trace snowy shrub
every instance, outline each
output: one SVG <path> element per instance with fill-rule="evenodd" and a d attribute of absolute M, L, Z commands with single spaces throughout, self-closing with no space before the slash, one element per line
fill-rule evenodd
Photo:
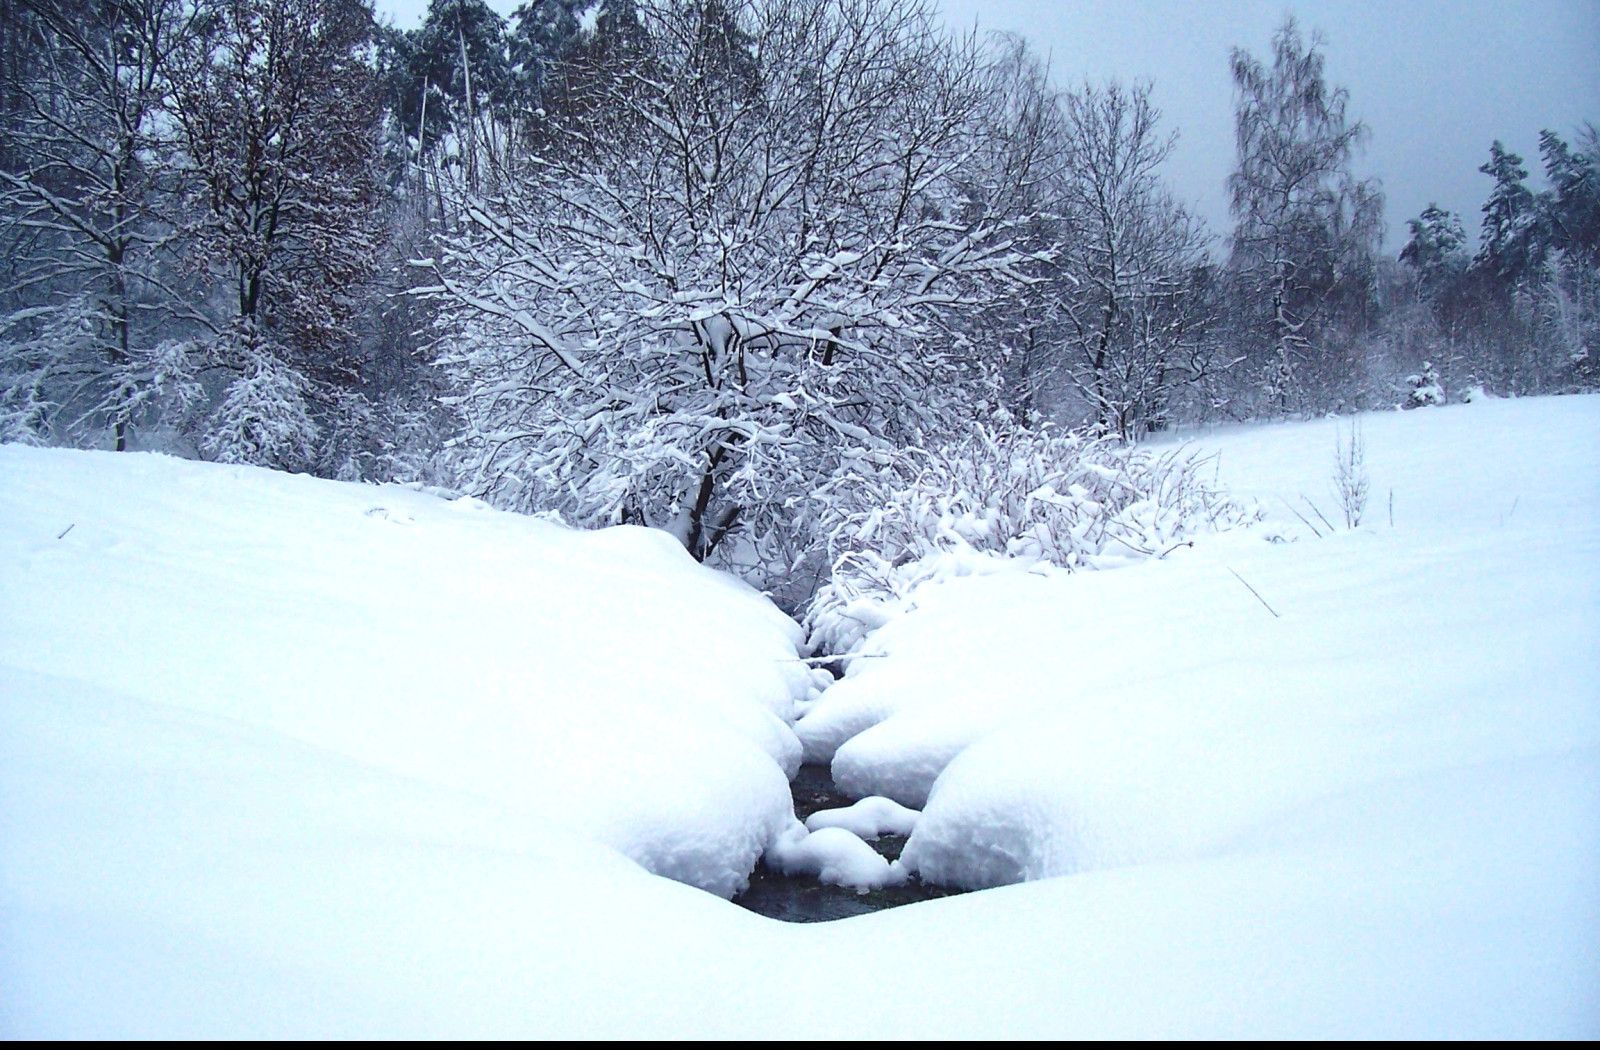
<path fill-rule="evenodd" d="M 320 433 L 307 402 L 309 385 L 304 376 L 269 353 L 255 353 L 250 356 L 242 374 L 232 382 L 212 416 L 201 448 L 206 456 L 220 462 L 252 464 L 290 470 L 303 469 L 316 458 Z"/>
<path fill-rule="evenodd" d="M 1408 376 L 1406 381 L 1410 387 L 1407 406 L 1412 408 L 1439 405 L 1444 404 L 1446 399 L 1440 377 L 1430 362 L 1424 361 L 1420 372 Z"/>
<path fill-rule="evenodd" d="M 1254 519 L 1256 510 L 1229 497 L 1200 477 L 1204 463 L 1181 449 L 1161 452 L 1086 435 L 974 424 L 966 437 L 936 449 L 862 454 L 845 463 L 815 496 L 822 502 L 832 568 L 831 580 L 819 589 L 805 616 L 813 651 L 848 652 L 870 631 L 910 604 L 914 590 L 932 580 L 1050 564 L 1066 571 L 1104 567 L 1166 554 L 1201 531 L 1224 529 Z"/>
<path fill-rule="evenodd" d="M 0 443 L 43 444 L 47 433 L 47 421 L 52 407 L 45 397 L 36 374 L 15 377 L 0 373 Z"/>
<path fill-rule="evenodd" d="M 109 391 L 98 406 L 112 425 L 120 429 L 136 423 L 152 424 L 158 422 L 177 428 L 182 426 L 191 411 L 205 400 L 205 391 L 199 379 L 200 365 L 206 358 L 206 348 L 190 340 L 166 340 L 151 348 L 131 348 L 126 359 L 112 366 Z"/>
<path fill-rule="evenodd" d="M 0 319 L 0 439 L 38 443 L 99 444 L 109 430 L 119 448 L 132 428 L 181 427 L 194 407 L 205 399 L 199 377 L 207 348 L 191 340 L 165 340 L 149 346 L 108 341 L 109 316 L 88 297 L 79 297 L 58 305 L 19 311 Z"/>
<path fill-rule="evenodd" d="M 372 399 L 358 392 L 346 391 L 334 395 L 330 419 L 325 427 L 326 439 L 318 458 L 317 473 L 337 480 L 411 484 L 453 491 L 447 469 L 439 461 L 443 410 L 419 397 L 396 394 Z"/>
<path fill-rule="evenodd" d="M 60 441 L 71 429 L 72 415 L 83 414 L 98 392 L 103 354 L 96 330 L 96 318 L 92 304 L 81 297 L 60 305 L 20 310 L 0 318 L 0 440 L 39 444 Z"/>

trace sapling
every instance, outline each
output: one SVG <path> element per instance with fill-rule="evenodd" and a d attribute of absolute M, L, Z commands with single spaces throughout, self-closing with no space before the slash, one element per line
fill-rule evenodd
<path fill-rule="evenodd" d="M 1406 407 L 1412 408 L 1441 405 L 1446 401 L 1442 382 L 1437 372 L 1429 361 L 1424 361 L 1420 372 L 1406 377 L 1410 388 Z"/>
<path fill-rule="evenodd" d="M 1334 474 L 1334 490 L 1347 527 L 1352 529 L 1360 525 L 1363 515 L 1369 490 L 1369 482 L 1364 459 L 1364 444 L 1359 421 L 1353 419 L 1347 444 L 1342 436 L 1336 434 L 1336 460 Z"/>

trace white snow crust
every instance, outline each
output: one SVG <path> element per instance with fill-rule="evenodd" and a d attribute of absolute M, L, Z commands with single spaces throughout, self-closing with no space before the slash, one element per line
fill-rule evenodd
<path fill-rule="evenodd" d="M 824 884 L 844 886 L 865 890 L 904 883 L 907 877 L 905 870 L 898 862 L 891 864 L 854 832 L 837 826 L 825 826 L 813 831 L 797 821 L 768 848 L 763 862 L 773 869 L 788 876 L 814 876 Z"/>
<path fill-rule="evenodd" d="M 727 896 L 743 883 L 766 843 L 793 817 L 785 780 L 798 766 L 801 748 L 788 725 L 813 676 L 794 654 L 799 630 L 764 599 L 730 577 L 699 567 L 665 534 L 632 526 L 583 533 L 398 488 L 346 485 L 261 470 L 194 463 L 161 456 L 82 453 L 5 446 L 0 458 L 0 669 L 58 680 L 64 696 L 84 688 L 254 726 L 397 775 L 487 798 L 592 836 L 655 872 Z"/>
<path fill-rule="evenodd" d="M 880 795 L 860 799 L 849 807 L 819 810 L 807 817 L 804 826 L 813 831 L 824 828 L 843 828 L 865 840 L 874 840 L 883 835 L 908 835 L 914 830 L 920 813 Z"/>
<path fill-rule="evenodd" d="M 846 680 L 828 690 L 793 657 L 799 632 L 765 602 L 639 529 L 583 534 L 430 496 L 151 457 L 0 448 L 0 1034 L 9 1037 L 1171 1038 L 1596 1038 L 1600 1033 L 1600 397 L 1498 400 L 1364 418 L 1372 498 L 1361 528 L 1314 537 L 1302 492 L 1331 514 L 1335 421 L 1244 428 L 1196 437 L 1234 491 L 1263 500 L 1269 521 L 1135 567 L 1070 575 L 1009 573 L 938 583 L 870 637 Z M 652 870 L 726 893 L 765 845 L 816 842 L 827 827 L 801 838 L 783 783 L 802 746 L 784 724 L 805 706 L 856 726 L 835 742 L 835 775 L 855 793 L 926 805 L 906 852 L 927 878 L 1000 887 L 816 927 L 776 924 Z M 826 983 L 826 997 L 797 993 L 796 975 Z"/>

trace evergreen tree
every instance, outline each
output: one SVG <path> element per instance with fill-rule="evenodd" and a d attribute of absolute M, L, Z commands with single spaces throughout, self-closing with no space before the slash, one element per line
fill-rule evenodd
<path fill-rule="evenodd" d="M 1411 236 L 1399 255 L 1401 262 L 1409 264 L 1417 271 L 1421 288 L 1425 294 L 1430 294 L 1464 271 L 1468 262 L 1465 231 L 1458 215 L 1440 208 L 1436 203 L 1431 203 L 1420 216 L 1407 221 Z"/>
<path fill-rule="evenodd" d="M 1562 252 L 1573 261 L 1590 268 L 1600 267 L 1600 134 L 1592 124 L 1583 129 L 1578 150 L 1571 149 L 1554 131 L 1544 130 L 1540 136 L 1540 151 L 1551 189 L 1544 207 L 1550 247 Z"/>
<path fill-rule="evenodd" d="M 1490 159 L 1478 170 L 1494 179 L 1494 186 L 1482 209 L 1481 247 L 1475 259 L 1475 266 L 1490 278 L 1492 285 L 1507 294 L 1523 281 L 1535 276 L 1542 262 L 1547 241 L 1537 200 L 1525 184 L 1528 173 L 1520 156 L 1507 150 L 1497 139 L 1490 147 Z"/>
<path fill-rule="evenodd" d="M 545 85 L 553 69 L 571 52 L 582 31 L 581 17 L 592 5 L 592 0 L 532 0 L 514 10 L 507 38 L 510 75 L 519 99 L 534 109 L 541 108 Z"/>
<path fill-rule="evenodd" d="M 513 41 L 514 54 L 525 69 L 527 49 L 535 44 L 542 48 L 543 70 L 540 78 L 538 104 L 542 114 L 541 131 L 589 124 L 592 136 L 563 134 L 563 147 L 587 151 L 604 146 L 604 140 L 628 135 L 630 101 L 649 89 L 643 81 L 652 75 L 652 42 L 636 0 L 535 0 L 520 10 L 527 12 L 532 28 L 527 42 Z M 694 9 L 687 5 L 682 13 L 686 24 L 698 22 Z"/>
<path fill-rule="evenodd" d="M 506 21 L 481 0 L 431 0 L 426 18 L 418 29 L 398 36 L 387 43 L 389 91 L 396 102 L 398 120 L 408 136 L 416 138 L 425 152 L 451 130 L 461 131 L 463 138 L 476 133 L 471 123 L 489 112 L 503 113 L 513 100 L 515 83 L 507 56 Z"/>

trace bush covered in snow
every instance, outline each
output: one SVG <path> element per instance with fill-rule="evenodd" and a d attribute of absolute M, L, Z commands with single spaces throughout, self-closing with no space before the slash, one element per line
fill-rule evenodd
<path fill-rule="evenodd" d="M 1205 461 L 1180 448 L 1163 452 L 1079 433 L 974 424 L 967 436 L 930 451 L 913 449 L 849 459 L 817 497 L 825 498 L 824 523 L 833 574 L 813 598 L 806 619 L 813 651 L 848 652 L 871 630 L 908 605 L 918 586 L 944 577 L 983 574 L 1045 563 L 1070 571 L 1162 556 L 1200 531 L 1224 529 L 1255 518 L 1256 509 L 1227 496 L 1201 476 Z"/>
<path fill-rule="evenodd" d="M 215 416 L 213 427 L 201 447 L 208 457 L 221 462 L 265 465 L 291 470 L 302 469 L 314 459 L 320 434 L 307 401 L 309 392 L 304 376 L 269 353 L 249 353 L 245 371 L 229 386 Z"/>
<path fill-rule="evenodd" d="M 1431 362 L 1423 361 L 1421 372 L 1407 376 L 1407 382 L 1410 387 L 1407 406 L 1411 408 L 1442 405 L 1446 400 L 1440 377 Z"/>

